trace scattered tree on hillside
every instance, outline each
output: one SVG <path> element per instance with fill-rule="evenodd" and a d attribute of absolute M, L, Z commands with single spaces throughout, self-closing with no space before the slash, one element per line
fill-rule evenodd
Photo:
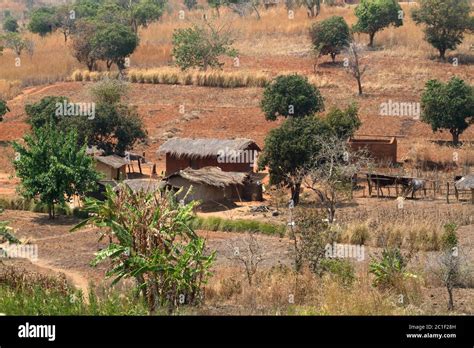
<path fill-rule="evenodd" d="M 319 152 L 321 148 L 319 137 L 332 134 L 332 129 L 322 120 L 314 116 L 308 116 L 304 117 L 291 117 L 285 120 L 283 124 L 279 127 L 270 131 L 265 140 L 264 150 L 259 157 L 259 168 L 262 169 L 268 167 L 270 175 L 270 185 L 277 185 L 282 183 L 291 189 L 291 197 L 294 203 L 298 205 L 301 185 L 304 175 L 304 170 L 309 167 L 311 161 Z"/>
<path fill-rule="evenodd" d="M 398 27 L 403 25 L 403 12 L 397 0 L 362 0 L 355 10 L 355 14 L 358 18 L 358 22 L 353 27 L 354 32 L 359 32 L 369 34 L 369 47 L 373 46 L 375 34 L 378 32 L 391 25 Z"/>
<path fill-rule="evenodd" d="M 196 8 L 197 4 L 197 0 L 184 0 L 184 4 L 188 10 L 192 10 L 192 9 Z"/>
<path fill-rule="evenodd" d="M 350 29 L 343 17 L 338 16 L 334 16 L 319 22 L 314 23 L 310 30 L 310 35 L 313 46 L 318 55 L 331 55 L 332 61 L 335 62 L 336 55 L 349 45 L 350 41 Z"/>
<path fill-rule="evenodd" d="M 94 47 L 92 43 L 92 39 L 97 31 L 98 27 L 97 23 L 92 20 L 81 19 L 76 22 L 76 26 L 72 35 L 73 39 L 72 45 L 74 57 L 81 63 L 85 64 L 89 71 L 94 71 L 98 58 L 95 54 Z"/>
<path fill-rule="evenodd" d="M 6 48 L 11 49 L 18 56 L 16 57 L 20 57 L 24 49 L 28 50 L 32 48 L 32 42 L 26 39 L 23 39 L 19 33 L 13 32 L 7 32 L 7 33 L 1 36 L 0 37 L 1 42 L 2 40 L 2 45 Z"/>
<path fill-rule="evenodd" d="M 83 145 L 95 146 L 108 154 L 117 154 L 122 155 L 133 147 L 136 142 L 146 139 L 146 131 L 142 121 L 135 108 L 122 102 L 121 97 L 125 94 L 126 88 L 117 80 L 104 80 L 96 84 L 92 91 L 93 98 L 96 104 L 94 117 L 90 118 L 79 116 L 75 117 L 56 115 L 57 104 L 69 103 L 68 99 L 64 97 L 46 97 L 36 103 L 26 106 L 25 110 L 28 116 L 28 122 L 32 125 L 33 131 L 50 125 L 65 132 L 74 128 L 78 133 L 78 144 Z"/>
<path fill-rule="evenodd" d="M 173 49 L 172 54 L 177 65 L 183 70 L 191 68 L 198 68 L 205 71 L 209 68 L 221 68 L 223 64 L 219 60 L 220 56 L 225 55 L 236 58 L 237 52 L 232 46 L 234 41 L 232 33 L 228 27 L 224 25 L 220 26 L 215 26 L 206 21 L 206 26 L 196 25 L 192 27 L 183 29 L 176 29 L 173 34 Z"/>
<path fill-rule="evenodd" d="M 354 134 L 361 125 L 362 124 L 358 116 L 358 109 L 357 104 L 353 103 L 344 110 L 337 108 L 332 108 L 326 116 L 326 121 L 333 130 L 335 134 L 339 139 L 344 140 L 354 135 Z"/>
<path fill-rule="evenodd" d="M 67 42 L 68 38 L 74 30 L 76 21 L 76 15 L 75 11 L 71 5 L 63 5 L 55 9 L 55 16 L 56 28 L 63 34 L 65 42 Z"/>
<path fill-rule="evenodd" d="M 193 213 L 196 203 L 179 204 L 172 193 L 153 192 L 149 193 L 142 191 L 135 193 L 125 184 L 121 184 L 117 193 L 108 186 L 105 201 L 86 199 L 85 210 L 89 212 L 91 217 L 74 227 L 73 231 L 89 225 L 94 225 L 100 228 L 102 232 L 100 239 L 108 236 L 112 242 L 107 247 L 96 254 L 93 265 L 108 260 L 112 263 L 107 275 L 114 277 L 112 285 L 124 278 L 134 278 L 138 289 L 140 290 L 151 314 L 160 309 L 167 309 L 170 314 L 182 305 L 197 305 L 203 300 L 203 286 L 211 275 L 210 270 L 215 258 L 215 252 L 208 253 L 205 248 L 205 240 L 197 235 L 190 225 L 194 217 Z"/>
<path fill-rule="evenodd" d="M 90 41 L 93 48 L 92 55 L 98 59 L 106 61 L 107 70 L 110 70 L 112 64 L 116 64 L 121 73 L 126 68 L 125 59 L 133 53 L 138 45 L 139 39 L 137 35 L 128 27 L 120 24 L 110 24 L 102 28 L 100 28 Z"/>
<path fill-rule="evenodd" d="M 7 32 L 18 32 L 19 27 L 18 23 L 15 18 L 14 18 L 11 16 L 7 16 L 4 21 L 3 26 L 3 30 Z"/>
<path fill-rule="evenodd" d="M 303 2 L 307 10 L 308 16 L 312 18 L 318 16 L 320 12 L 321 8 L 321 0 L 303 0 Z"/>
<path fill-rule="evenodd" d="M 17 176 L 21 179 L 20 192 L 24 197 L 38 199 L 47 205 L 50 220 L 55 218 L 55 204 L 62 204 L 71 199 L 73 195 L 83 195 L 94 188 L 95 182 L 100 178 L 93 168 L 92 157 L 86 155 L 86 148 L 78 146 L 77 132 L 73 131 L 65 133 L 51 126 L 47 126 L 36 130 L 32 135 L 27 135 L 24 139 L 26 147 L 14 142 L 13 146 L 18 155 L 13 163 Z"/>
<path fill-rule="evenodd" d="M 10 110 L 7 105 L 7 104 L 4 100 L 0 99 L 0 122 L 3 121 L 3 117 L 6 113 L 10 111 Z"/>
<path fill-rule="evenodd" d="M 367 69 L 367 65 L 361 66 L 361 58 L 360 54 L 365 50 L 358 44 L 352 41 L 346 51 L 348 56 L 344 60 L 344 66 L 347 70 L 348 73 L 356 79 L 358 86 L 358 94 L 361 95 L 363 94 L 362 83 L 362 77 Z"/>
<path fill-rule="evenodd" d="M 224 6 L 226 2 L 226 0 L 207 0 L 209 7 L 210 7 L 216 10 L 216 13 L 219 18 L 220 15 L 220 8 Z"/>
<path fill-rule="evenodd" d="M 427 82 L 426 86 L 421 98 L 422 120 L 431 125 L 433 132 L 447 130 L 451 133 L 454 145 L 458 145 L 459 141 L 459 137 L 470 125 L 474 123 L 474 87 L 467 84 L 462 80 L 456 77 L 454 77 L 445 84 L 437 80 L 431 80 Z"/>
<path fill-rule="evenodd" d="M 50 7 L 40 7 L 32 12 L 29 24 L 28 23 L 28 28 L 32 33 L 36 33 L 43 37 L 52 32 L 57 28 L 57 20 L 54 8 Z"/>
<path fill-rule="evenodd" d="M 445 55 L 447 50 L 454 50 L 462 41 L 464 37 L 464 33 L 469 30 L 474 30 L 474 17 L 470 17 L 471 9 L 471 4 L 470 0 L 420 0 L 420 7 L 413 10 L 412 17 L 417 24 L 425 24 L 425 39 L 434 47 L 439 51 L 440 58 L 445 60 Z"/>
<path fill-rule="evenodd" d="M 328 222 L 333 224 L 337 207 L 341 202 L 352 198 L 352 192 L 353 178 L 360 170 L 369 166 L 370 162 L 365 151 L 351 151 L 348 146 L 346 139 L 335 136 L 323 137 L 317 137 L 319 151 L 314 155 L 308 165 L 301 172 L 303 187 L 310 189 L 315 193 L 326 212 Z"/>
<path fill-rule="evenodd" d="M 295 74 L 291 75 L 281 75 L 276 78 L 265 88 L 261 103 L 261 107 L 267 120 L 276 120 L 278 116 L 289 117 L 301 117 L 310 115 L 324 110 L 324 100 L 318 89 L 309 82 L 307 77 Z"/>
<path fill-rule="evenodd" d="M 257 19 L 261 18 L 258 8 L 260 5 L 260 0 L 226 0 L 225 4 L 228 7 L 234 12 L 238 14 L 239 16 L 243 17 L 249 13 L 254 12 L 256 13 Z"/>
<path fill-rule="evenodd" d="M 78 19 L 92 18 L 96 17 L 101 4 L 101 0 L 75 0 L 73 9 L 75 12 L 77 20 Z"/>
<path fill-rule="evenodd" d="M 58 126 L 61 120 L 59 116 L 56 114 L 57 104 L 62 104 L 69 101 L 66 97 L 60 96 L 48 96 L 43 98 L 39 101 L 33 104 L 27 104 L 25 107 L 25 111 L 28 117 L 27 121 L 31 126 L 34 131 L 43 127 L 47 125 Z"/>

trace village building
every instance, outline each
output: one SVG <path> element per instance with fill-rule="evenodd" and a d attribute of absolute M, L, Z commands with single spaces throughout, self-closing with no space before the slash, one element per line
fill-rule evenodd
<path fill-rule="evenodd" d="M 373 138 L 359 139 L 351 138 L 348 140 L 348 144 L 351 150 L 356 151 L 362 150 L 366 150 L 371 158 L 377 162 L 389 165 L 397 163 L 397 137 L 391 137 L 388 139 L 377 139 Z"/>
<path fill-rule="evenodd" d="M 201 139 L 179 138 L 174 138 L 165 142 L 158 150 L 158 155 L 166 155 L 166 166 L 165 175 L 169 176 L 174 173 L 184 169 L 189 168 L 197 170 L 206 167 L 218 167 L 225 172 L 239 172 L 244 173 L 253 172 L 258 154 L 261 150 L 259 146 L 252 140 L 248 139 Z"/>
<path fill-rule="evenodd" d="M 103 174 L 104 176 L 103 180 L 118 180 L 127 178 L 126 169 L 128 163 L 126 159 L 116 155 L 110 155 L 108 156 L 94 156 L 95 166 L 97 171 Z"/>
<path fill-rule="evenodd" d="M 204 203 L 228 201 L 255 200 L 262 200 L 262 187 L 258 177 L 254 173 L 234 172 L 227 172 L 222 170 L 218 167 L 206 167 L 198 169 L 194 169 L 188 168 L 172 173 L 164 179 L 164 186 L 169 189 L 177 192 L 179 191 L 177 198 L 186 202 L 196 200 Z"/>

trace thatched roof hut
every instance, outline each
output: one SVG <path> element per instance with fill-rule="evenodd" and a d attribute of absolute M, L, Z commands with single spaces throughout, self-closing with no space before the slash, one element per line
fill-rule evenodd
<path fill-rule="evenodd" d="M 167 141 L 159 148 L 158 153 L 161 154 L 168 154 L 178 158 L 184 157 L 197 158 L 201 158 L 218 156 L 220 152 L 227 149 L 233 151 L 240 151 L 248 149 L 250 146 L 254 146 L 256 150 L 261 150 L 253 140 L 243 138 L 231 139 L 223 139 L 203 138 L 199 139 L 183 138 L 172 138 Z"/>
<path fill-rule="evenodd" d="M 159 155 L 166 154 L 166 175 L 191 167 L 193 169 L 200 169 L 206 167 L 218 167 L 227 172 L 252 172 L 257 155 L 262 150 L 253 140 L 241 138 L 237 139 L 210 139 L 173 138 L 164 143 L 158 150 Z"/>
<path fill-rule="evenodd" d="M 125 185 L 129 187 L 135 194 L 141 191 L 147 193 L 154 192 L 158 190 L 162 187 L 162 183 L 160 180 L 156 180 L 147 178 L 148 179 L 128 179 L 123 181 L 115 186 L 114 189 L 116 191 L 120 191 L 121 185 Z"/>
<path fill-rule="evenodd" d="M 228 200 L 241 199 L 244 190 L 244 186 L 248 177 L 249 173 L 229 172 L 225 172 L 217 167 L 207 167 L 196 170 L 189 168 L 184 169 L 167 176 L 164 180 L 167 187 L 176 191 L 181 190 L 179 198 L 188 201 L 196 200 L 204 202 L 214 202 Z"/>

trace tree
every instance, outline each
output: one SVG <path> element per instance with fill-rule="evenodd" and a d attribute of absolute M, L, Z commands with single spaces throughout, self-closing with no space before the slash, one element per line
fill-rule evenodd
<path fill-rule="evenodd" d="M 92 18 L 96 17 L 102 1 L 100 0 L 76 0 L 73 8 L 75 12 L 76 16 L 76 18 L 81 19 L 88 18 Z"/>
<path fill-rule="evenodd" d="M 159 20 L 163 14 L 165 8 L 166 0 L 135 0 L 133 1 L 119 1 L 119 3 L 124 5 L 124 8 L 129 15 L 129 22 L 132 29 L 137 34 L 139 26 L 146 27 L 152 22 Z"/>
<path fill-rule="evenodd" d="M 96 62 L 98 58 L 96 55 L 92 42 L 92 38 L 93 38 L 98 29 L 98 25 L 95 21 L 86 19 L 81 19 L 77 21 L 73 34 L 73 41 L 72 45 L 74 57 L 81 63 L 85 64 L 90 72 L 95 69 Z"/>
<path fill-rule="evenodd" d="M 32 135 L 26 135 L 24 139 L 26 147 L 14 142 L 13 146 L 18 155 L 13 163 L 17 176 L 21 179 L 20 192 L 26 198 L 37 198 L 48 206 L 48 213 L 50 220 L 55 218 L 55 204 L 62 204 L 71 199 L 73 195 L 83 195 L 94 188 L 96 181 L 100 178 L 93 168 L 92 157 L 87 155 L 85 146 L 79 148 L 76 131 L 71 131 L 65 134 L 54 127 L 48 126 L 36 130 Z"/>
<path fill-rule="evenodd" d="M 470 0 L 421 0 L 419 8 L 413 10 L 412 17 L 417 24 L 425 24 L 425 39 L 434 47 L 439 51 L 440 58 L 445 60 L 445 54 L 447 50 L 454 50 L 462 42 L 465 32 L 473 28 L 474 17 L 470 17 L 471 9 L 471 5 Z"/>
<path fill-rule="evenodd" d="M 63 5 L 56 8 L 55 11 L 55 19 L 56 25 L 58 30 L 60 30 L 64 37 L 65 42 L 67 42 L 69 35 L 74 31 L 76 19 L 76 15 L 75 11 L 71 5 Z"/>
<path fill-rule="evenodd" d="M 183 70 L 191 68 L 198 68 L 205 71 L 209 68 L 221 68 L 223 64 L 219 60 L 220 56 L 225 55 L 236 58 L 237 52 L 232 46 L 234 40 L 230 31 L 227 26 L 223 25 L 219 27 L 212 24 L 206 21 L 206 26 L 194 25 L 193 27 L 182 29 L 175 29 L 172 40 L 173 46 L 172 54 L 177 65 Z"/>
<path fill-rule="evenodd" d="M 138 36 L 129 28 L 121 24 L 109 24 L 104 27 L 99 29 L 97 33 L 92 37 L 91 44 L 93 48 L 92 55 L 97 58 L 106 61 L 107 68 L 109 71 L 111 66 L 114 62 L 121 73 L 126 68 L 125 63 L 125 58 L 131 55 L 135 50 L 139 42 Z"/>
<path fill-rule="evenodd" d="M 0 37 L 3 43 L 3 47 L 10 49 L 15 52 L 15 54 L 19 57 L 21 54 L 23 50 L 28 49 L 33 46 L 32 45 L 31 41 L 22 38 L 20 34 L 15 32 L 7 32 L 7 33 L 3 35 Z"/>
<path fill-rule="evenodd" d="M 261 18 L 258 8 L 260 5 L 260 0 L 226 0 L 225 4 L 228 7 L 234 12 L 238 14 L 239 16 L 243 17 L 248 13 L 255 12 L 257 16 L 257 20 Z"/>
<path fill-rule="evenodd" d="M 318 16 L 320 12 L 321 6 L 321 0 L 304 0 L 304 2 L 303 2 L 307 10 L 308 16 L 312 18 Z"/>
<path fill-rule="evenodd" d="M 3 26 L 3 30 L 7 32 L 18 32 L 19 25 L 15 18 L 14 18 L 11 16 L 7 16 L 4 21 Z"/>
<path fill-rule="evenodd" d="M 373 47 L 374 38 L 376 33 L 391 25 L 398 27 L 403 25 L 403 12 L 400 6 L 396 0 L 361 0 L 360 4 L 356 7 L 355 14 L 358 18 L 358 22 L 353 27 L 354 32 L 359 32 L 369 34 L 369 47 Z"/>
<path fill-rule="evenodd" d="M 28 116 L 27 121 L 31 126 L 34 131 L 48 125 L 54 126 L 58 126 L 61 120 L 57 114 L 56 115 L 57 103 L 62 104 L 65 102 L 69 102 L 68 98 L 61 96 L 48 96 L 43 98 L 39 101 L 33 104 L 27 104 L 25 107 L 25 111 Z"/>
<path fill-rule="evenodd" d="M 451 133 L 454 145 L 458 145 L 459 141 L 459 137 L 474 121 L 474 87 L 467 84 L 462 80 L 456 77 L 454 77 L 445 84 L 437 80 L 431 80 L 427 82 L 426 86 L 421 98 L 421 105 L 422 113 L 421 120 L 431 125 L 433 132 L 441 131 L 447 129 Z"/>
<path fill-rule="evenodd" d="M 6 113 L 10 111 L 10 110 L 7 105 L 7 104 L 4 100 L 0 99 L 0 122 L 3 121 L 3 117 Z"/>
<path fill-rule="evenodd" d="M 326 117 L 326 121 L 333 130 L 334 134 L 340 139 L 346 140 L 348 138 L 354 135 L 355 132 L 362 124 L 358 116 L 358 109 L 357 104 L 353 103 L 344 110 L 337 108 L 332 108 L 328 113 Z"/>
<path fill-rule="evenodd" d="M 220 8 L 225 5 L 226 0 L 207 0 L 209 7 L 210 7 L 216 10 L 217 16 L 220 17 Z"/>
<path fill-rule="evenodd" d="M 261 106 L 267 120 L 276 120 L 278 116 L 289 117 L 301 117 L 310 115 L 324 110 L 324 100 L 318 89 L 308 82 L 307 77 L 295 74 L 291 75 L 281 75 L 274 79 L 264 90 Z"/>
<path fill-rule="evenodd" d="M 350 29 L 343 17 L 337 16 L 333 16 L 317 23 L 314 23 L 310 30 L 310 35 L 313 46 L 318 55 L 325 55 L 330 54 L 333 62 L 335 62 L 336 55 L 349 45 L 350 41 Z"/>
<path fill-rule="evenodd" d="M 194 9 L 197 5 L 197 0 L 184 0 L 184 3 L 187 9 L 190 10 Z"/>
<path fill-rule="evenodd" d="M 32 125 L 33 131 L 49 125 L 57 128 L 65 132 L 74 128 L 78 133 L 78 144 L 83 145 L 96 146 L 107 154 L 116 154 L 123 155 L 125 151 L 130 150 L 136 142 L 146 138 L 146 132 L 142 120 L 135 109 L 121 102 L 121 97 L 126 93 L 126 88 L 115 80 L 99 82 L 92 91 L 95 104 L 95 114 L 93 119 L 82 117 L 64 117 L 56 115 L 57 104 L 69 103 L 68 98 L 48 96 L 34 104 L 24 107 L 28 116 L 28 122 Z"/>
<path fill-rule="evenodd" d="M 304 176 L 304 171 L 309 165 L 311 160 L 320 150 L 320 143 L 318 140 L 320 136 L 333 134 L 331 128 L 322 120 L 314 116 L 308 116 L 304 117 L 290 117 L 279 127 L 270 131 L 265 140 L 265 145 L 264 150 L 259 157 L 259 168 L 262 169 L 268 167 L 270 175 L 270 185 L 286 184 L 291 190 L 291 197 L 295 204 L 299 204 L 299 197 L 302 180 Z"/>
<path fill-rule="evenodd" d="M 352 199 L 352 192 L 353 178 L 362 168 L 366 168 L 370 165 L 366 151 L 351 151 L 348 147 L 346 139 L 335 136 L 323 136 L 316 138 L 317 143 L 316 145 L 320 150 L 314 155 L 306 166 L 301 171 L 301 176 L 304 187 L 310 189 L 315 193 L 327 215 L 327 219 L 330 224 L 334 222 L 336 210 L 342 201 Z"/>
<path fill-rule="evenodd" d="M 101 229 L 102 234 L 100 238 L 109 237 L 111 241 L 107 247 L 96 254 L 93 265 L 106 260 L 110 260 L 110 267 L 107 273 L 107 277 L 114 277 L 113 285 L 123 278 L 134 278 L 138 288 L 141 292 L 151 315 L 159 308 L 167 308 L 170 314 L 179 306 L 187 304 L 194 305 L 201 303 L 203 292 L 203 286 L 211 275 L 210 269 L 215 258 L 215 252 L 207 253 L 205 249 L 205 240 L 197 235 L 190 225 L 194 217 L 193 213 L 196 203 L 178 204 L 171 192 L 147 192 L 141 191 L 134 193 L 126 184 L 120 184 L 118 193 L 108 186 L 105 201 L 86 199 L 85 210 L 90 213 L 90 217 L 73 228 L 72 232 L 88 225 L 95 225 Z"/>
<path fill-rule="evenodd" d="M 54 31 L 57 26 L 57 21 L 55 11 L 55 9 L 50 7 L 40 7 L 32 12 L 30 21 L 28 25 L 28 29 L 33 33 L 36 33 L 43 37 L 50 33 Z"/>
<path fill-rule="evenodd" d="M 367 69 L 367 65 L 361 67 L 361 59 L 360 54 L 365 51 L 363 49 L 358 43 L 352 42 L 349 46 L 346 52 L 348 56 L 344 61 L 344 66 L 347 70 L 346 71 L 352 76 L 356 79 L 358 86 L 358 94 L 361 95 L 363 94 L 362 83 L 362 77 Z"/>

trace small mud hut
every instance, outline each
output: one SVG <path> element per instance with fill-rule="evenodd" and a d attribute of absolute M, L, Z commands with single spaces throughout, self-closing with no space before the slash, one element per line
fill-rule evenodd
<path fill-rule="evenodd" d="M 261 184 L 253 186 L 250 173 L 232 172 L 226 172 L 217 167 L 205 167 L 200 169 L 187 168 L 176 172 L 168 176 L 164 180 L 164 185 L 169 189 L 176 191 L 181 190 L 177 199 L 182 199 L 186 202 L 193 201 L 200 201 L 204 203 L 243 200 L 251 200 L 257 198 L 261 198 Z"/>

